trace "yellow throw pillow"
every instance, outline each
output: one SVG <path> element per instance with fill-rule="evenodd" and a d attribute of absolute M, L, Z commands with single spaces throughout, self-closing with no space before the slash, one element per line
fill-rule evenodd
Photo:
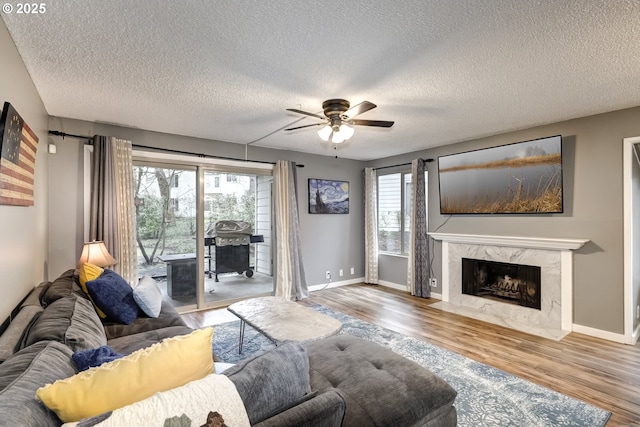
<path fill-rule="evenodd" d="M 88 290 L 86 286 L 86 282 L 97 279 L 103 272 L 105 270 L 98 266 L 85 262 L 81 267 L 79 273 L 79 277 L 80 285 L 83 291 L 88 295 Z"/>
<path fill-rule="evenodd" d="M 89 294 L 86 284 L 89 281 L 95 280 L 101 276 L 104 271 L 104 269 L 98 266 L 85 262 L 81 267 L 79 273 L 79 279 L 80 285 L 85 294 L 89 297 L 97 313 L 101 319 L 105 319 L 107 317 L 105 313 L 97 306 Z"/>
<path fill-rule="evenodd" d="M 204 377 L 214 371 L 212 348 L 213 327 L 196 330 L 188 335 L 173 337 L 119 359 L 88 370 L 66 379 L 56 381 L 37 390 L 36 396 L 64 422 L 72 422 L 120 408 L 149 397 L 156 393 L 172 389 Z"/>

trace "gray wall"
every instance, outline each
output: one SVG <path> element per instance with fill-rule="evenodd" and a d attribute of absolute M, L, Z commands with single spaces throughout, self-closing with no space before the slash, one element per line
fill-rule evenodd
<path fill-rule="evenodd" d="M 442 155 L 522 141 L 558 134 L 563 136 L 564 198 L 564 213 L 549 215 L 471 215 L 447 217 L 439 214 L 437 162 L 429 163 L 429 230 L 453 233 L 486 234 L 513 236 L 526 236 L 586 238 L 591 241 L 574 254 L 574 324 L 624 334 L 623 303 L 623 181 L 622 158 L 623 138 L 640 135 L 640 107 L 629 109 L 572 120 L 510 133 L 407 154 L 370 162 L 369 166 L 382 166 L 407 162 L 419 157 L 436 159 Z M 433 267 L 439 283 L 441 282 L 441 243 L 435 243 L 434 263 Z M 381 272 L 387 271 L 385 260 L 381 258 Z M 382 275 L 380 280 L 392 280 Z M 440 285 L 434 292 L 441 292 Z"/>
<path fill-rule="evenodd" d="M 325 283 L 324 271 L 331 270 L 334 281 L 339 280 L 338 270 L 343 269 L 345 273 L 342 280 L 364 276 L 364 267 L 362 185 L 363 162 L 285 151 L 249 147 L 248 154 L 250 159 L 267 161 L 290 160 L 306 166 L 297 170 L 302 248 L 307 281 L 309 285 Z M 58 154 L 50 156 L 50 168 L 49 173 L 51 198 L 49 223 L 50 231 L 50 253 L 51 271 L 54 276 L 74 266 L 80 254 L 83 241 L 82 219 L 83 215 L 83 140 L 55 137 Z M 91 136 L 97 134 L 112 136 L 130 140 L 135 144 L 244 159 L 244 146 L 235 144 L 192 138 L 89 122 L 50 117 L 50 129 L 74 134 Z M 346 215 L 308 214 L 307 178 L 326 178 L 350 181 L 350 213 Z M 355 268 L 355 275 L 349 275 L 351 266 Z"/>
<path fill-rule="evenodd" d="M 9 316 L 10 312 L 27 293 L 33 287 L 46 278 L 47 262 L 47 152 L 47 113 L 6 28 L 4 23 L 0 18 L 0 110 L 5 102 L 10 102 L 39 138 L 35 167 L 34 206 L 30 207 L 6 206 L 0 205 L 0 294 L 0 322 Z"/>

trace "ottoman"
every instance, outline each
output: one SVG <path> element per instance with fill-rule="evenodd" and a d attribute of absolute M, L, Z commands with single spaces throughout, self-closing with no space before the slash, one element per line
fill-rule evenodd
<path fill-rule="evenodd" d="M 453 405 L 457 392 L 443 380 L 428 370 L 396 353 L 375 343 L 351 336 L 339 335 L 306 344 L 310 368 L 310 389 L 321 392 L 334 388 L 340 391 L 346 401 L 346 411 L 343 427 L 382 426 L 402 426 L 455 427 L 457 422 L 456 410 Z"/>

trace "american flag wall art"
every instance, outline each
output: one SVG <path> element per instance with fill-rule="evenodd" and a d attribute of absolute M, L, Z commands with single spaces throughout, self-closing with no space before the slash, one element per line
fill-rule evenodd
<path fill-rule="evenodd" d="M 0 119 L 0 205 L 34 206 L 34 175 L 38 138 L 9 102 L 5 102 Z"/>

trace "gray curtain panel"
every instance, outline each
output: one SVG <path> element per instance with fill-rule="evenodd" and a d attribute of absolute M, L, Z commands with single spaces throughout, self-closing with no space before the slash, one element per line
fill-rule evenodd
<path fill-rule="evenodd" d="M 413 269 L 412 273 L 413 279 L 413 286 L 412 293 L 416 296 L 427 298 L 431 295 L 429 280 L 430 271 L 429 256 L 427 218 L 425 194 L 425 162 L 421 159 L 417 159 L 412 162 L 412 191 L 413 195 L 412 200 L 412 226 L 411 233 L 415 234 L 411 238 L 412 243 Z"/>
<path fill-rule="evenodd" d="M 290 242 L 291 246 L 293 282 L 292 291 L 292 297 L 297 300 L 308 297 L 309 293 L 306 281 L 303 258 L 301 248 L 299 217 L 297 206 L 298 197 L 297 180 L 297 167 L 295 162 L 290 162 L 289 170 L 290 176 L 289 182 L 290 184 L 290 194 L 292 198 L 290 205 L 291 209 L 289 215 L 291 219 L 290 224 Z"/>
<path fill-rule="evenodd" d="M 132 147 L 131 142 L 110 137 L 100 136 L 95 136 L 93 142 L 93 154 L 91 179 L 90 221 L 89 240 L 102 240 L 111 254 L 119 263 L 111 267 L 132 285 L 137 284 L 137 256 L 135 235 L 136 231 L 135 213 L 133 205 L 133 180 Z"/>
<path fill-rule="evenodd" d="M 109 137 L 96 135 L 93 141 L 93 155 L 91 181 L 90 224 L 90 229 L 89 240 L 100 240 L 104 241 L 108 251 L 117 259 L 116 249 L 119 245 L 118 241 L 119 237 L 115 224 L 116 211 L 115 182 L 113 178 L 113 172 L 115 165 L 114 153 L 111 149 L 111 142 Z"/>

